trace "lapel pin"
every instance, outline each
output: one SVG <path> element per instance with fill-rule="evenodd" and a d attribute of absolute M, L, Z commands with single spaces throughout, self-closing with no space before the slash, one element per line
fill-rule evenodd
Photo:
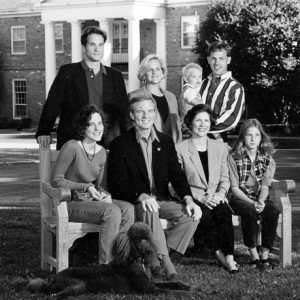
<path fill-rule="evenodd" d="M 162 149 L 159 147 L 158 146 L 157 151 L 160 151 Z"/>

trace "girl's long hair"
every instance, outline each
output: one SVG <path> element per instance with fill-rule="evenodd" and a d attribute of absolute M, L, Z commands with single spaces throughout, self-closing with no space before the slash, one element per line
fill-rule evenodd
<path fill-rule="evenodd" d="M 253 118 L 254 119 L 249 119 L 243 122 L 239 131 L 239 135 L 233 148 L 232 152 L 238 156 L 239 157 L 241 156 L 243 147 L 244 147 L 244 139 L 248 129 L 252 127 L 255 127 L 260 131 L 261 135 L 261 141 L 258 148 L 261 154 L 265 155 L 269 155 L 271 156 L 274 152 L 275 154 L 275 149 L 274 145 L 271 140 L 271 139 L 268 135 L 264 130 L 262 125 L 258 120 Z"/>

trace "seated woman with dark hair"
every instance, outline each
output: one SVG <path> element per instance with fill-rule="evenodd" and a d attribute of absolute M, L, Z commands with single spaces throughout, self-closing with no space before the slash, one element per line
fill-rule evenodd
<path fill-rule="evenodd" d="M 111 246 L 114 239 L 117 235 L 119 231 L 127 231 L 134 222 L 134 209 L 133 205 L 127 202 L 112 199 L 109 193 L 105 190 L 106 184 L 106 168 L 107 154 L 105 149 L 96 143 L 101 140 L 104 131 L 103 114 L 95 105 L 90 105 L 82 108 L 79 112 L 74 121 L 74 139 L 69 141 L 64 144 L 60 152 L 51 175 L 51 183 L 53 187 L 65 187 L 71 189 L 72 195 L 75 196 L 80 192 L 86 192 L 87 196 L 82 198 L 78 198 L 72 197 L 72 201 L 67 203 L 70 222 L 82 222 L 100 224 L 99 241 L 99 264 L 108 264 L 111 260 Z"/>
<path fill-rule="evenodd" d="M 226 197 L 230 184 L 227 163 L 228 148 L 225 143 L 208 138 L 207 135 L 210 129 L 212 112 L 209 106 L 205 104 L 199 104 L 190 109 L 185 117 L 184 121 L 187 127 L 191 130 L 192 134 L 190 138 L 176 145 L 179 160 L 185 173 L 192 191 L 194 201 L 199 205 L 202 210 L 202 216 L 199 224 L 194 236 L 195 248 L 204 234 L 209 234 L 212 242 L 212 246 L 217 258 L 224 267 L 231 273 L 236 273 L 238 268 L 233 256 L 234 252 L 234 233 L 232 221 L 232 210 L 229 206 Z"/>

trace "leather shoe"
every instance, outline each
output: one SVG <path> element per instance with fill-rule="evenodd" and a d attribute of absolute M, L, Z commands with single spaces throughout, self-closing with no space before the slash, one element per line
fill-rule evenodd
<path fill-rule="evenodd" d="M 238 273 L 239 271 L 239 269 L 234 269 L 229 271 L 228 270 L 229 274 L 234 275 Z"/>
<path fill-rule="evenodd" d="M 177 272 L 174 272 L 170 273 L 166 273 L 165 276 L 166 274 L 166 279 L 169 281 L 174 280 L 178 275 L 178 273 Z"/>
<path fill-rule="evenodd" d="M 163 268 L 165 275 L 167 279 L 168 280 L 172 280 L 178 275 L 174 266 L 168 255 L 163 255 L 162 258 Z"/>
<path fill-rule="evenodd" d="M 250 266 L 258 269 L 262 269 L 262 265 L 260 260 L 258 259 L 254 259 L 256 260 L 252 260 L 249 264 Z"/>

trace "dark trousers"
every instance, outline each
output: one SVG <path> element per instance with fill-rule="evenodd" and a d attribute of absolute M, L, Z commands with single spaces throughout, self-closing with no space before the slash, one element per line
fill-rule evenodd
<path fill-rule="evenodd" d="M 262 247 L 269 249 L 272 249 L 273 243 L 276 236 L 276 232 L 280 211 L 276 205 L 270 200 L 266 200 L 264 209 L 259 215 L 256 211 L 254 206 L 242 200 L 238 199 L 234 199 L 229 203 L 233 209 L 235 214 L 241 216 L 241 223 L 244 243 L 247 247 L 252 248 L 256 247 L 258 245 L 257 241 L 257 237 L 258 225 L 257 221 L 261 218 L 262 232 Z"/>
<path fill-rule="evenodd" d="M 233 255 L 234 251 L 234 231 L 233 227 L 232 220 L 233 211 L 227 203 L 221 203 L 213 209 L 209 209 L 208 207 L 201 203 L 196 203 L 201 207 L 202 211 L 202 215 L 201 219 L 194 236 L 195 247 L 197 248 L 201 239 L 205 238 L 214 252 L 220 249 L 225 255 Z"/>

